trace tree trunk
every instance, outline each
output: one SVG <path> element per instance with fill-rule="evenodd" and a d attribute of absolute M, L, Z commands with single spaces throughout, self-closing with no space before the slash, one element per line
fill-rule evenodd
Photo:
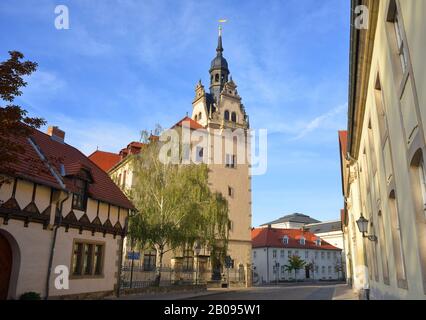
<path fill-rule="evenodd" d="M 162 263 L 164 252 L 164 247 L 160 246 L 158 250 L 158 255 L 157 253 L 158 259 L 158 261 L 156 270 L 155 283 L 154 281 L 155 286 L 160 286 L 161 276 Z"/>

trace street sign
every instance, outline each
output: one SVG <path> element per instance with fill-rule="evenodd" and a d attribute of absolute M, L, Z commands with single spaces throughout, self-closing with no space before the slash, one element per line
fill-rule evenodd
<path fill-rule="evenodd" d="M 139 260 L 140 258 L 140 253 L 138 252 L 128 252 L 127 255 L 127 259 L 132 260 Z"/>

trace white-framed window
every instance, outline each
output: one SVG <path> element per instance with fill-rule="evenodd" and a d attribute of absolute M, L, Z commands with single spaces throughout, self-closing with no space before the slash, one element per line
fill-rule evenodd
<path fill-rule="evenodd" d="M 281 267 L 281 274 L 284 275 L 286 271 L 285 267 L 283 264 Z"/>
<path fill-rule="evenodd" d="M 253 257 L 255 260 L 256 256 L 256 251 L 253 251 Z"/>
<path fill-rule="evenodd" d="M 333 258 L 336 259 L 337 257 L 337 252 L 333 252 Z"/>
<path fill-rule="evenodd" d="M 327 252 L 327 259 L 330 259 L 331 257 L 331 253 L 329 252 Z"/>
<path fill-rule="evenodd" d="M 323 275 L 324 273 L 325 275 L 325 266 L 324 267 L 323 265 L 321 269 L 323 270 L 321 270 Z"/>
<path fill-rule="evenodd" d="M 314 254 L 315 259 L 319 258 L 318 257 L 318 253 L 316 250 Z"/>
<path fill-rule="evenodd" d="M 288 257 L 290 258 L 292 256 L 292 252 L 290 249 L 288 252 Z"/>
<path fill-rule="evenodd" d="M 321 246 L 321 239 L 317 238 L 315 241 L 315 242 L 317 246 Z"/>
<path fill-rule="evenodd" d="M 236 166 L 236 156 L 231 154 L 226 154 L 225 163 L 225 167 L 231 168 L 235 168 Z"/>
<path fill-rule="evenodd" d="M 274 249 L 272 253 L 274 259 L 275 257 L 276 259 L 277 254 L 277 250 Z"/>
<path fill-rule="evenodd" d="M 299 251 L 296 250 L 295 253 L 296 256 L 299 256 Z"/>
<path fill-rule="evenodd" d="M 283 258 L 285 257 L 285 251 L 284 250 L 280 250 L 280 257 Z"/>
<path fill-rule="evenodd" d="M 300 239 L 300 243 L 301 245 L 305 245 L 305 238 L 303 237 L 301 238 Z"/>
<path fill-rule="evenodd" d="M 318 273 L 319 271 L 319 266 L 317 265 L 315 265 L 314 270 L 315 268 L 315 273 Z"/>
<path fill-rule="evenodd" d="M 288 245 L 289 241 L 289 239 L 287 235 L 286 234 L 283 238 L 283 243 L 284 245 Z"/>
<path fill-rule="evenodd" d="M 305 259 L 308 259 L 309 257 L 309 252 L 307 249 L 305 252 Z"/>
<path fill-rule="evenodd" d="M 403 25 L 400 12 L 399 13 L 397 4 L 395 0 L 389 0 L 389 7 L 386 20 L 392 24 L 392 30 L 394 34 L 396 43 L 396 51 L 399 57 L 402 73 L 405 74 L 408 64 L 408 52 L 406 43 L 404 41 Z"/>
<path fill-rule="evenodd" d="M 403 40 L 402 31 L 402 22 L 400 18 L 399 14 L 396 8 L 395 10 L 395 14 L 393 23 L 396 37 L 397 45 L 397 50 L 400 60 L 402 71 L 403 75 L 404 74 L 407 68 L 408 62 L 407 51 L 406 46 Z"/>
<path fill-rule="evenodd" d="M 324 259 L 325 258 L 325 254 L 322 250 L 321 255 L 321 259 Z"/>

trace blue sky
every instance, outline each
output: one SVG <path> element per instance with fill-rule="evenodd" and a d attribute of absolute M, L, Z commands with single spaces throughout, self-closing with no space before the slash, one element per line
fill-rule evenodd
<path fill-rule="evenodd" d="M 217 41 L 217 19 L 227 18 L 223 33 L 224 55 L 250 118 L 252 129 L 268 128 L 268 170 L 265 175 L 253 177 L 253 227 L 288 213 L 301 212 L 321 220 L 337 219 L 342 206 L 337 131 L 346 127 L 348 75 L 349 17 L 349 0 L 207 1 L 116 0 L 106 1 L 73 1 L 0 1 L 0 29 L 4 31 L 0 46 L 0 60 L 6 60 L 8 50 L 20 50 L 28 59 L 39 62 L 38 71 L 30 77 L 23 96 L 17 100 L 31 115 L 44 117 L 50 125 L 57 125 L 66 131 L 66 141 L 88 154 L 97 149 L 116 152 L 130 141 L 139 139 L 140 129 L 152 129 L 157 122 L 164 127 L 171 125 L 191 111 L 195 84 L 200 79 L 208 85 L 210 61 L 214 58 Z M 58 30 L 54 27 L 55 7 L 60 3 L 69 7 L 70 30 Z"/>

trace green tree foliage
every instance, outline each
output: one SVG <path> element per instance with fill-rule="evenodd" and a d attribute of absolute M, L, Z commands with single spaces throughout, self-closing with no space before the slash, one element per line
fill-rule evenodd
<path fill-rule="evenodd" d="M 154 247 L 157 251 L 157 272 L 156 281 L 158 285 L 161 278 L 161 268 L 163 264 L 163 256 L 165 252 L 179 248 L 190 247 L 197 241 L 202 245 L 210 249 L 215 256 L 224 257 L 227 245 L 229 221 L 228 216 L 228 202 L 220 193 L 215 193 L 210 190 L 208 183 L 208 167 L 203 164 L 196 164 L 182 165 L 163 163 L 159 160 L 160 142 L 151 140 L 146 132 L 142 132 L 145 145 L 133 161 L 133 168 L 135 184 L 129 194 L 138 212 L 130 218 L 129 231 L 131 237 L 137 241 L 141 247 Z"/>
<path fill-rule="evenodd" d="M 293 255 L 288 259 L 288 263 L 289 264 L 285 265 L 285 270 L 289 272 L 292 272 L 294 269 L 295 274 L 295 278 L 296 280 L 297 272 L 298 270 L 303 269 L 306 264 L 306 262 L 297 255 Z"/>
<path fill-rule="evenodd" d="M 13 104 L 14 99 L 22 94 L 21 88 L 27 85 L 22 76 L 28 76 L 35 71 L 37 67 L 37 63 L 29 61 L 20 61 L 25 57 L 22 53 L 15 51 L 9 51 L 10 59 L 0 63 L 0 97 L 2 101 L 6 102 L 6 106 L 0 105 L 0 187 L 6 180 L 6 176 L 13 175 L 14 171 L 11 164 L 19 161 L 17 155 L 26 152 L 20 144 L 16 142 L 16 138 L 27 137 L 32 133 L 32 128 L 38 128 L 45 123 L 43 119 L 39 118 L 32 118 L 27 116 L 27 111 L 17 105 Z"/>

